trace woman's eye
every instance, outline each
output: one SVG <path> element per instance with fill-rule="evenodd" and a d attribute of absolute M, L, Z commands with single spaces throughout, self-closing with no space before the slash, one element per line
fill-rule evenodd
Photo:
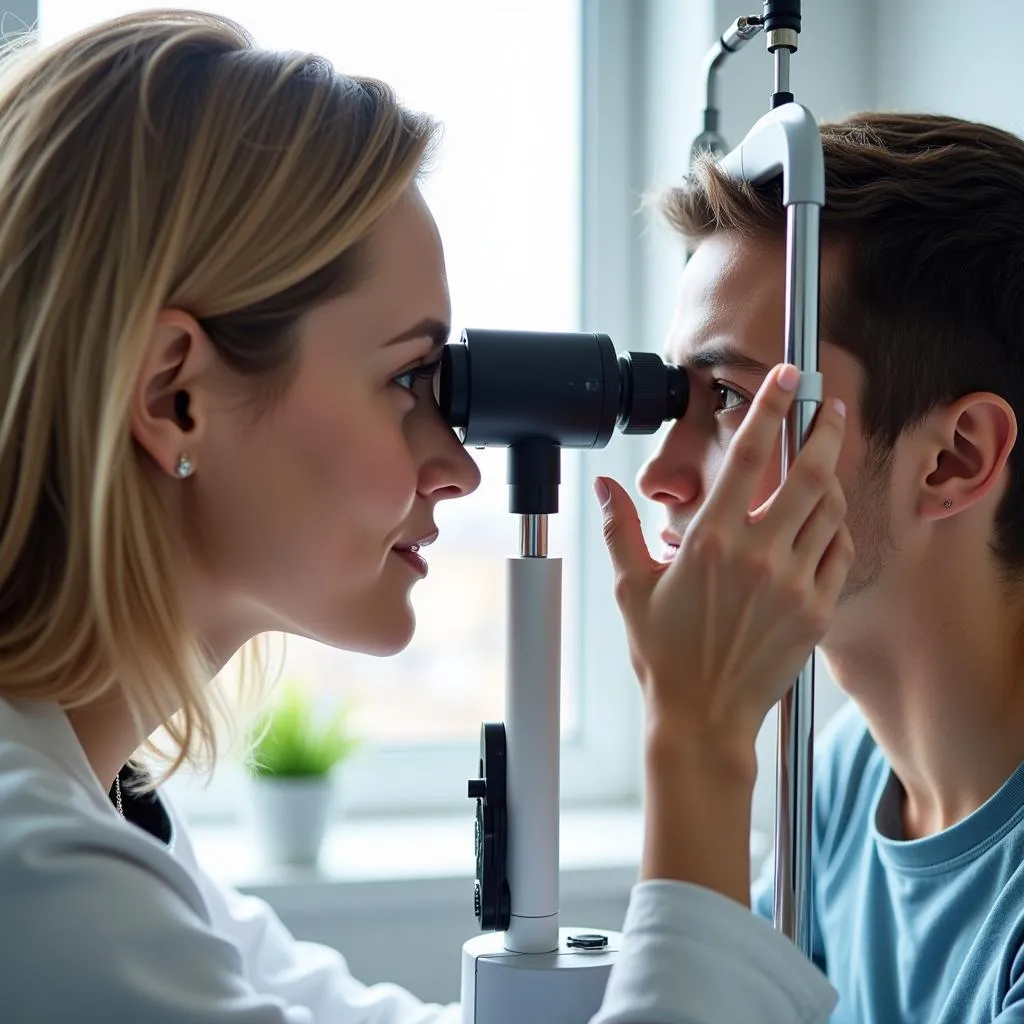
<path fill-rule="evenodd" d="M 417 383 L 423 381 L 432 381 L 437 372 L 440 365 L 440 360 L 410 368 L 392 378 L 390 382 L 405 390 L 415 394 Z"/>
<path fill-rule="evenodd" d="M 749 403 L 749 399 L 745 395 L 720 381 L 712 381 L 711 387 L 716 399 L 716 406 L 714 412 L 719 413 L 725 413 L 734 411 Z"/>

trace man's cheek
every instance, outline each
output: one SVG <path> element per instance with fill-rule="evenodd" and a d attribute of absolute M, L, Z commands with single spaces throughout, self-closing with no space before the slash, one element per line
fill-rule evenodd
<path fill-rule="evenodd" d="M 718 479 L 724 468 L 726 451 L 721 449 L 711 449 L 704 463 L 705 497 L 709 494 Z"/>

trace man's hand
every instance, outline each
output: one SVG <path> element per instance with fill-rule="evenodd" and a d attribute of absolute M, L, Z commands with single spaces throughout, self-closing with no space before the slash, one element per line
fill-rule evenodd
<path fill-rule="evenodd" d="M 616 597 L 626 625 L 632 662 L 644 693 L 650 733 L 714 737 L 750 748 L 767 713 L 788 689 L 827 628 L 853 558 L 853 543 L 844 522 L 846 503 L 835 470 L 845 430 L 845 412 L 837 402 L 822 406 L 807 440 L 779 489 L 756 512 L 751 510 L 800 376 L 796 367 L 777 367 L 765 380 L 726 455 L 724 467 L 706 501 L 689 526 L 674 560 L 668 565 L 653 560 L 645 544 L 635 506 L 619 484 L 599 479 L 594 488 L 604 498 L 604 532 L 616 575 Z"/>
<path fill-rule="evenodd" d="M 835 404 L 820 410 L 809 437 L 781 486 L 758 510 L 750 511 L 799 379 L 796 367 L 779 367 L 766 378 L 728 452 L 723 470 L 703 507 L 692 521 L 671 565 L 655 562 L 647 551 L 635 507 L 621 486 L 599 478 L 595 486 L 604 508 L 604 532 L 616 574 L 616 597 L 625 621 L 633 665 L 643 690 L 647 729 L 646 748 L 645 834 L 640 879 L 670 879 L 702 885 L 748 905 L 750 804 L 757 765 L 753 742 L 768 710 L 786 692 L 827 627 L 853 558 L 853 545 L 844 521 L 846 505 L 835 471 L 845 429 L 844 410 Z"/>

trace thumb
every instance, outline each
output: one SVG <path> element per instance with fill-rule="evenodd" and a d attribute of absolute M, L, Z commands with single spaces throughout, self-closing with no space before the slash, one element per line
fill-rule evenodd
<path fill-rule="evenodd" d="M 626 586 L 648 573 L 654 563 L 647 548 L 636 507 L 629 494 L 615 480 L 599 476 L 594 483 L 595 492 L 602 508 L 604 537 L 615 573 L 618 587 Z"/>

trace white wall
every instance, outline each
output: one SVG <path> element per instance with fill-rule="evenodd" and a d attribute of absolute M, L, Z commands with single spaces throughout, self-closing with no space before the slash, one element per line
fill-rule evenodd
<path fill-rule="evenodd" d="M 945 113 L 990 123 L 1020 134 L 1024 133 L 1024 49 L 1018 25 L 1024 6 L 1016 0 L 891 0 L 879 3 L 877 19 L 878 64 L 877 106 L 908 111 Z"/>

